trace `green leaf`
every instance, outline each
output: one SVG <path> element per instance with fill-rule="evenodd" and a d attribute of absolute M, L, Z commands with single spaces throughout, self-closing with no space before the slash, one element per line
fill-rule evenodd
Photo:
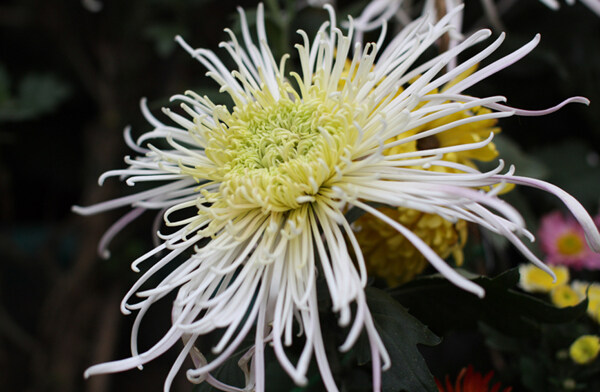
<path fill-rule="evenodd" d="M 7 71 L 6 70 L 1 64 L 0 66 L 0 105 L 9 99 L 10 95 L 10 78 Z"/>
<path fill-rule="evenodd" d="M 528 387 L 529 390 L 534 391 L 541 391 L 546 389 L 546 384 L 547 376 L 544 371 L 544 369 L 539 362 L 530 357 L 519 357 L 519 366 L 521 370 L 521 380 L 524 386 Z"/>
<path fill-rule="evenodd" d="M 438 390 L 433 377 L 417 347 L 418 343 L 430 346 L 439 344 L 441 340 L 416 318 L 409 314 L 407 310 L 384 291 L 371 287 L 367 287 L 366 292 L 368 305 L 376 327 L 390 356 L 392 367 L 382 374 L 382 391 L 429 391 L 434 392 Z"/>
<path fill-rule="evenodd" d="M 28 74 L 21 82 L 19 86 L 18 98 L 23 108 L 27 108 L 36 115 L 50 112 L 63 102 L 69 95 L 71 90 L 67 84 L 50 74 Z"/>
<path fill-rule="evenodd" d="M 549 174 L 548 168 L 544 162 L 529 154 L 523 151 L 519 145 L 508 137 L 502 134 L 500 134 L 495 136 L 493 141 L 499 153 L 500 158 L 504 160 L 506 167 L 510 165 L 515 165 L 516 173 L 521 176 L 532 177 L 541 179 L 546 178 Z M 498 162 L 496 160 L 491 162 L 477 162 L 477 165 L 483 169 L 489 170 L 495 168 Z"/>
<path fill-rule="evenodd" d="M 236 386 L 240 388 L 244 388 L 245 380 L 244 375 L 238 364 L 241 355 L 237 355 L 230 358 L 213 372 L 211 374 L 216 379 L 229 385 Z M 218 390 L 210 385 L 208 382 L 203 382 L 192 389 L 195 392 L 213 392 Z"/>
<path fill-rule="evenodd" d="M 49 74 L 28 74 L 20 81 L 16 98 L 7 96 L 8 88 L 6 83 L 8 75 L 0 76 L 0 121 L 21 121 L 28 120 L 53 111 L 68 98 L 71 92 L 71 88 L 53 75 Z M 5 86 L 1 86 L 4 82 Z"/>
<path fill-rule="evenodd" d="M 144 36 L 154 42 L 156 51 L 158 55 L 164 58 L 171 54 L 175 50 L 176 46 L 175 36 L 179 34 L 185 37 L 188 33 L 185 28 L 177 24 L 158 24 L 156 25 L 151 25 L 144 30 Z"/>
<path fill-rule="evenodd" d="M 489 325 L 501 332 L 513 336 L 523 336 L 535 334 L 540 323 L 565 323 L 576 319 L 585 314 L 587 301 L 572 307 L 558 308 L 529 294 L 520 292 L 514 289 L 519 280 L 518 268 L 514 268 L 494 278 L 483 277 L 471 278 L 473 282 L 484 288 L 486 297 L 481 299 L 455 286 L 439 274 L 415 280 L 393 290 L 390 294 L 403 305 L 408 306 L 413 314 L 437 333 L 442 333 L 454 329 L 473 328 L 479 321 Z"/>
<path fill-rule="evenodd" d="M 352 223 L 366 213 L 363 209 L 356 207 L 351 207 L 344 215 L 348 223 Z M 374 208 L 382 208 L 380 207 L 395 208 L 381 203 L 369 202 L 368 205 Z"/>
<path fill-rule="evenodd" d="M 365 211 L 357 207 L 352 207 L 346 212 L 344 216 L 349 223 L 352 223 L 365 214 Z"/>

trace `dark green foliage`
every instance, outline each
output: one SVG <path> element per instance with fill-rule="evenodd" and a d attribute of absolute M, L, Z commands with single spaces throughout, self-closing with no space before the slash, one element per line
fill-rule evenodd
<path fill-rule="evenodd" d="M 10 76 L 4 68 L 0 66 L 0 122 L 13 121 L 22 121 L 31 120 L 42 115 L 50 113 L 57 109 L 61 103 L 68 99 L 72 90 L 67 83 L 50 73 L 34 73 L 28 74 L 22 79 L 18 81 L 16 91 L 12 93 L 11 89 Z"/>
<path fill-rule="evenodd" d="M 587 208 L 592 211 L 598 202 L 598 195 L 600 195 L 600 157 L 588 142 L 575 139 L 570 139 L 558 145 L 549 145 L 535 150 L 533 156 L 539 161 L 543 162 L 549 169 L 548 181 L 554 183 L 573 195 Z"/>
<path fill-rule="evenodd" d="M 560 309 L 536 297 L 514 290 L 519 278 L 518 269 L 514 268 L 494 278 L 472 276 L 472 280 L 485 289 L 485 297 L 481 299 L 455 286 L 441 276 L 435 275 L 417 279 L 390 292 L 391 296 L 410 309 L 412 314 L 437 333 L 443 333 L 458 328 L 475 328 L 478 322 L 493 325 L 495 329 L 512 336 L 531 336 L 539 331 L 539 325 L 543 323 L 565 323 L 576 319 L 584 314 L 587 306 L 587 300 L 574 307 Z"/>
<path fill-rule="evenodd" d="M 441 339 L 429 330 L 427 326 L 412 315 L 386 292 L 369 286 L 366 291 L 368 304 L 376 327 L 389 353 L 392 365 L 382 376 L 382 389 L 389 392 L 406 390 L 410 392 L 427 391 L 436 392 L 437 388 L 424 360 L 418 349 L 418 345 L 434 346 L 440 343 Z"/>

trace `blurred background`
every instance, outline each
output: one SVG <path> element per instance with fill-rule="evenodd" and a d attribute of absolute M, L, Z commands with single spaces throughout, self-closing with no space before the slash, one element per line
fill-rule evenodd
<path fill-rule="evenodd" d="M 216 46 L 227 37 L 222 28 L 240 29 L 235 6 L 244 6 L 252 16 L 256 1 L 163 0 L 123 1 L 4 0 L 0 7 L 0 391 L 161 391 L 163 381 L 176 355 L 176 350 L 147 365 L 144 370 L 83 380 L 83 370 L 93 364 L 127 356 L 132 318 L 120 315 L 119 302 L 137 276 L 128 267 L 134 258 L 152 248 L 151 231 L 153 216 L 144 216 L 113 240 L 111 259 L 99 259 L 96 249 L 101 235 L 123 211 L 80 218 L 71 212 L 71 205 L 91 205 L 132 191 L 112 178 L 99 188 L 96 178 L 105 171 L 124 167 L 123 156 L 130 154 L 123 140 L 123 128 L 131 124 L 134 137 L 149 129 L 139 109 L 140 97 L 148 97 L 150 109 L 160 118 L 159 108 L 168 104 L 168 97 L 190 89 L 219 101 L 216 84 L 204 77 L 205 69 L 174 43 L 173 36 L 182 35 L 191 46 L 210 48 L 222 55 L 225 51 Z M 528 109 L 548 108 L 573 95 L 584 95 L 592 101 L 589 107 L 573 104 L 550 116 L 506 119 L 499 124 L 504 129 L 497 142 L 503 158 L 520 165 L 517 174 L 530 175 L 552 181 L 578 197 L 593 215 L 597 213 L 600 187 L 600 18 L 578 3 L 553 12 L 535 0 L 517 1 L 501 18 L 507 39 L 496 58 L 528 42 L 538 31 L 543 35 L 539 47 L 528 57 L 468 91 L 475 95 L 506 95 L 511 106 Z M 326 17 L 324 10 L 293 1 L 278 2 L 266 1 L 270 44 L 278 55 L 294 46 L 297 27 L 313 32 Z M 538 192 L 518 191 L 508 195 L 535 228 L 540 215 L 559 205 Z M 161 337 L 170 324 L 170 308 L 167 300 L 150 313 L 139 338 L 148 347 Z M 465 31 L 490 26 L 478 1 L 467 1 Z M 340 20 L 348 13 L 357 15 L 368 2 L 337 3 Z M 513 266 L 512 252 L 493 242 L 495 262 Z M 172 390 L 179 391 L 193 390 L 182 373 Z"/>

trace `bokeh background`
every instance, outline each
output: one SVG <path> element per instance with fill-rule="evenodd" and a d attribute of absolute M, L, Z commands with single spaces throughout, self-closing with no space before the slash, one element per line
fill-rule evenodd
<path fill-rule="evenodd" d="M 111 245 L 112 257 L 103 261 L 95 251 L 101 235 L 123 211 L 84 218 L 71 213 L 71 205 L 88 205 L 131 192 L 127 186 L 111 178 L 100 188 L 96 180 L 103 171 L 124 167 L 123 156 L 129 154 L 123 141 L 123 128 L 131 124 L 135 136 L 148 129 L 139 109 L 140 97 L 147 97 L 152 111 L 160 117 L 159 108 L 169 104 L 168 96 L 191 89 L 219 100 L 216 84 L 204 77 L 205 69 L 174 43 L 173 36 L 180 34 L 194 47 L 209 47 L 222 54 L 217 42 L 227 38 L 222 28 L 240 29 L 235 6 L 242 5 L 252 16 L 256 1 L 164 0 L 97 1 L 11 0 L 0 3 L 0 391 L 162 391 L 162 383 L 177 352 L 171 352 L 138 371 L 83 380 L 83 370 L 92 364 L 127 356 L 132 318 L 119 313 L 119 301 L 137 277 L 128 266 L 135 257 L 151 248 L 152 215 L 145 216 L 119 235 Z M 600 18 L 579 3 L 553 12 L 535 0 L 521 0 L 510 6 L 501 19 L 508 38 L 495 58 L 526 43 L 539 31 L 542 35 L 541 45 L 524 60 L 470 90 L 473 95 L 506 95 L 510 105 L 528 109 L 547 108 L 570 96 L 583 95 L 592 100 L 591 106 L 571 105 L 554 114 L 540 118 L 523 117 L 501 120 L 503 131 L 497 142 L 504 159 L 519 164 L 517 174 L 537 176 L 558 184 L 579 198 L 593 215 L 597 213 L 600 188 Z M 297 1 L 266 1 L 270 40 L 278 55 L 291 49 L 298 38 L 294 31 L 300 27 L 312 32 L 327 16 L 323 10 Z M 515 252 L 485 235 L 469 254 L 494 271 L 516 265 Z M 515 191 L 506 196 L 521 209 L 534 229 L 540 216 L 559 204 L 538 192 Z M 170 314 L 168 300 L 152 311 L 142 330 L 141 340 L 147 347 L 168 329 Z M 477 0 L 467 0 L 465 31 L 490 26 Z M 443 348 L 428 355 L 440 376 L 463 366 L 445 357 Z M 367 1 L 339 2 L 340 18 L 347 13 L 358 14 Z M 193 388 L 181 374 L 172 390 L 189 391 Z M 477 339 L 470 337 L 463 350 L 482 350 Z"/>

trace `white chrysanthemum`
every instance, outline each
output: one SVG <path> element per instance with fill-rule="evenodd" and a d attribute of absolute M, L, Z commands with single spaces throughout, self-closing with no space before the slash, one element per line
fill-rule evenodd
<path fill-rule="evenodd" d="M 402 27 L 412 22 L 414 15 L 422 15 L 435 23 L 445 12 L 463 4 L 465 0 L 425 0 L 418 2 L 399 0 L 371 0 L 355 21 L 356 35 L 360 38 L 364 32 L 380 28 L 383 24 L 391 19 L 395 19 Z M 490 24 L 496 28 L 502 28 L 501 16 L 516 2 L 501 2 L 497 4 L 492 0 L 480 0 L 483 11 Z M 600 0 L 579 0 L 599 17 L 600 15 Z M 559 0 L 538 0 L 542 3 L 553 10 L 557 10 L 561 7 Z M 451 22 L 460 33 L 462 23 L 462 13 L 454 16 Z M 456 42 L 457 36 L 456 32 L 450 38 L 450 43 Z M 564 0 L 570 6 L 575 5 L 575 0 Z"/>
<path fill-rule="evenodd" d="M 586 6 L 597 15 L 600 16 L 600 0 L 579 0 Z M 554 10 L 558 10 L 560 8 L 560 4 L 558 0 L 539 0 L 543 3 L 548 7 Z M 575 4 L 575 0 L 565 0 L 566 3 L 571 6 Z"/>
<path fill-rule="evenodd" d="M 371 0 L 356 19 L 354 25 L 356 30 L 355 39 L 361 40 L 363 32 L 369 31 L 380 28 L 384 24 L 391 19 L 395 19 L 402 27 L 412 23 L 415 15 L 421 15 L 421 18 L 426 18 L 429 22 L 434 23 L 443 16 L 444 11 L 453 9 L 463 4 L 462 0 L 445 0 L 441 3 L 436 0 L 425 0 L 421 3 L 416 4 L 412 1 L 396 0 Z M 455 35 L 460 33 L 462 22 L 462 13 L 455 13 L 449 22 L 456 28 L 450 33 Z M 441 6 L 443 10 L 437 9 Z"/>
<path fill-rule="evenodd" d="M 187 115 L 163 110 L 179 127 L 162 124 L 142 105 L 143 113 L 154 128 L 134 143 L 127 130 L 126 141 L 141 156 L 125 159 L 129 168 L 105 173 L 100 180 L 113 176 L 123 177 L 130 186 L 140 182 L 161 182 L 155 188 L 90 207 L 74 207 L 78 213 L 91 214 L 123 206 L 135 207 L 109 230 L 99 246 L 104 253 L 109 239 L 145 209 L 158 209 L 166 225 L 176 229 L 171 234 L 158 234 L 164 242 L 132 263 L 133 271 L 157 254 L 162 256 L 137 281 L 122 301 L 122 312 L 138 311 L 132 333 L 131 358 L 89 367 L 85 376 L 132 369 L 156 358 L 183 339 L 184 347 L 164 383 L 167 390 L 188 353 L 197 367 L 186 372 L 192 382 L 206 381 L 218 388 L 231 391 L 240 389 L 226 386 L 210 374 L 235 352 L 254 325 L 256 342 L 241 361 L 247 373 L 247 389 L 264 390 L 264 346 L 270 342 L 281 365 L 296 383 L 304 384 L 310 359 L 315 356 L 326 389 L 337 390 L 328 364 L 320 327 L 316 285 L 317 273 L 325 280 L 340 326 L 350 326 L 342 351 L 350 349 L 364 329 L 371 345 L 374 390 L 380 389 L 380 369 L 389 367 L 389 357 L 376 330 L 365 299 L 366 273 L 361 251 L 343 212 L 352 206 L 374 215 L 398 230 L 451 282 L 482 297 L 483 290 L 448 266 L 419 237 L 369 204 L 373 202 L 436 214 L 449 221 L 468 220 L 506 237 L 537 265 L 548 270 L 521 242 L 518 235 L 532 238 L 518 212 L 495 196 L 505 183 L 523 184 L 551 191 L 562 199 L 585 228 L 593 247 L 600 250 L 600 237 L 592 220 L 575 200 L 555 186 L 531 179 L 501 173 L 502 166 L 484 174 L 470 167 L 443 160 L 444 153 L 481 148 L 492 140 L 492 134 L 482 142 L 384 155 L 383 150 L 438 134 L 460 124 L 513 115 L 544 114 L 562 106 L 539 112 L 526 112 L 502 106 L 503 97 L 476 98 L 461 94 L 465 89 L 523 57 L 537 45 L 538 37 L 517 51 L 477 71 L 440 93 L 436 90 L 491 54 L 503 41 L 504 35 L 446 74 L 439 72 L 465 49 L 491 36 L 489 30 L 479 31 L 450 50 L 416 67 L 416 62 L 423 52 L 451 29 L 449 22 L 459 10 L 454 11 L 432 26 L 420 19 L 406 28 L 382 53 L 381 42 L 352 46 L 352 22 L 346 36 L 336 26 L 334 10 L 328 6 L 331 20 L 322 26 L 312 43 L 302 30 L 303 44 L 296 45 L 301 65 L 301 74 L 285 73 L 285 57 L 277 64 L 268 46 L 262 7 L 257 12 L 258 45 L 253 41 L 242 10 L 242 42 L 228 29 L 232 41 L 222 43 L 238 67 L 230 72 L 212 51 L 192 48 L 178 38 L 183 47 L 209 70 L 209 74 L 233 100 L 234 108 L 226 108 L 192 92 L 172 97 Z M 136 342 L 139 324 L 150 306 L 175 289 L 171 328 L 158 343 L 140 354 Z M 413 134 L 409 130 L 433 120 L 480 106 L 495 110 Z M 198 338 L 218 329 L 225 331 L 212 352 L 217 356 L 209 362 L 194 346 Z M 300 326 L 304 348 L 296 364 L 287 357 L 285 347 L 290 345 Z M 154 289 L 143 289 L 145 283 L 159 271 L 169 271 Z M 419 170 L 430 165 L 449 166 L 456 170 L 445 172 Z M 141 144 L 154 139 L 164 148 Z M 349 69 L 344 67 L 348 58 L 352 58 Z M 579 97 L 568 101 L 587 102 Z"/>

